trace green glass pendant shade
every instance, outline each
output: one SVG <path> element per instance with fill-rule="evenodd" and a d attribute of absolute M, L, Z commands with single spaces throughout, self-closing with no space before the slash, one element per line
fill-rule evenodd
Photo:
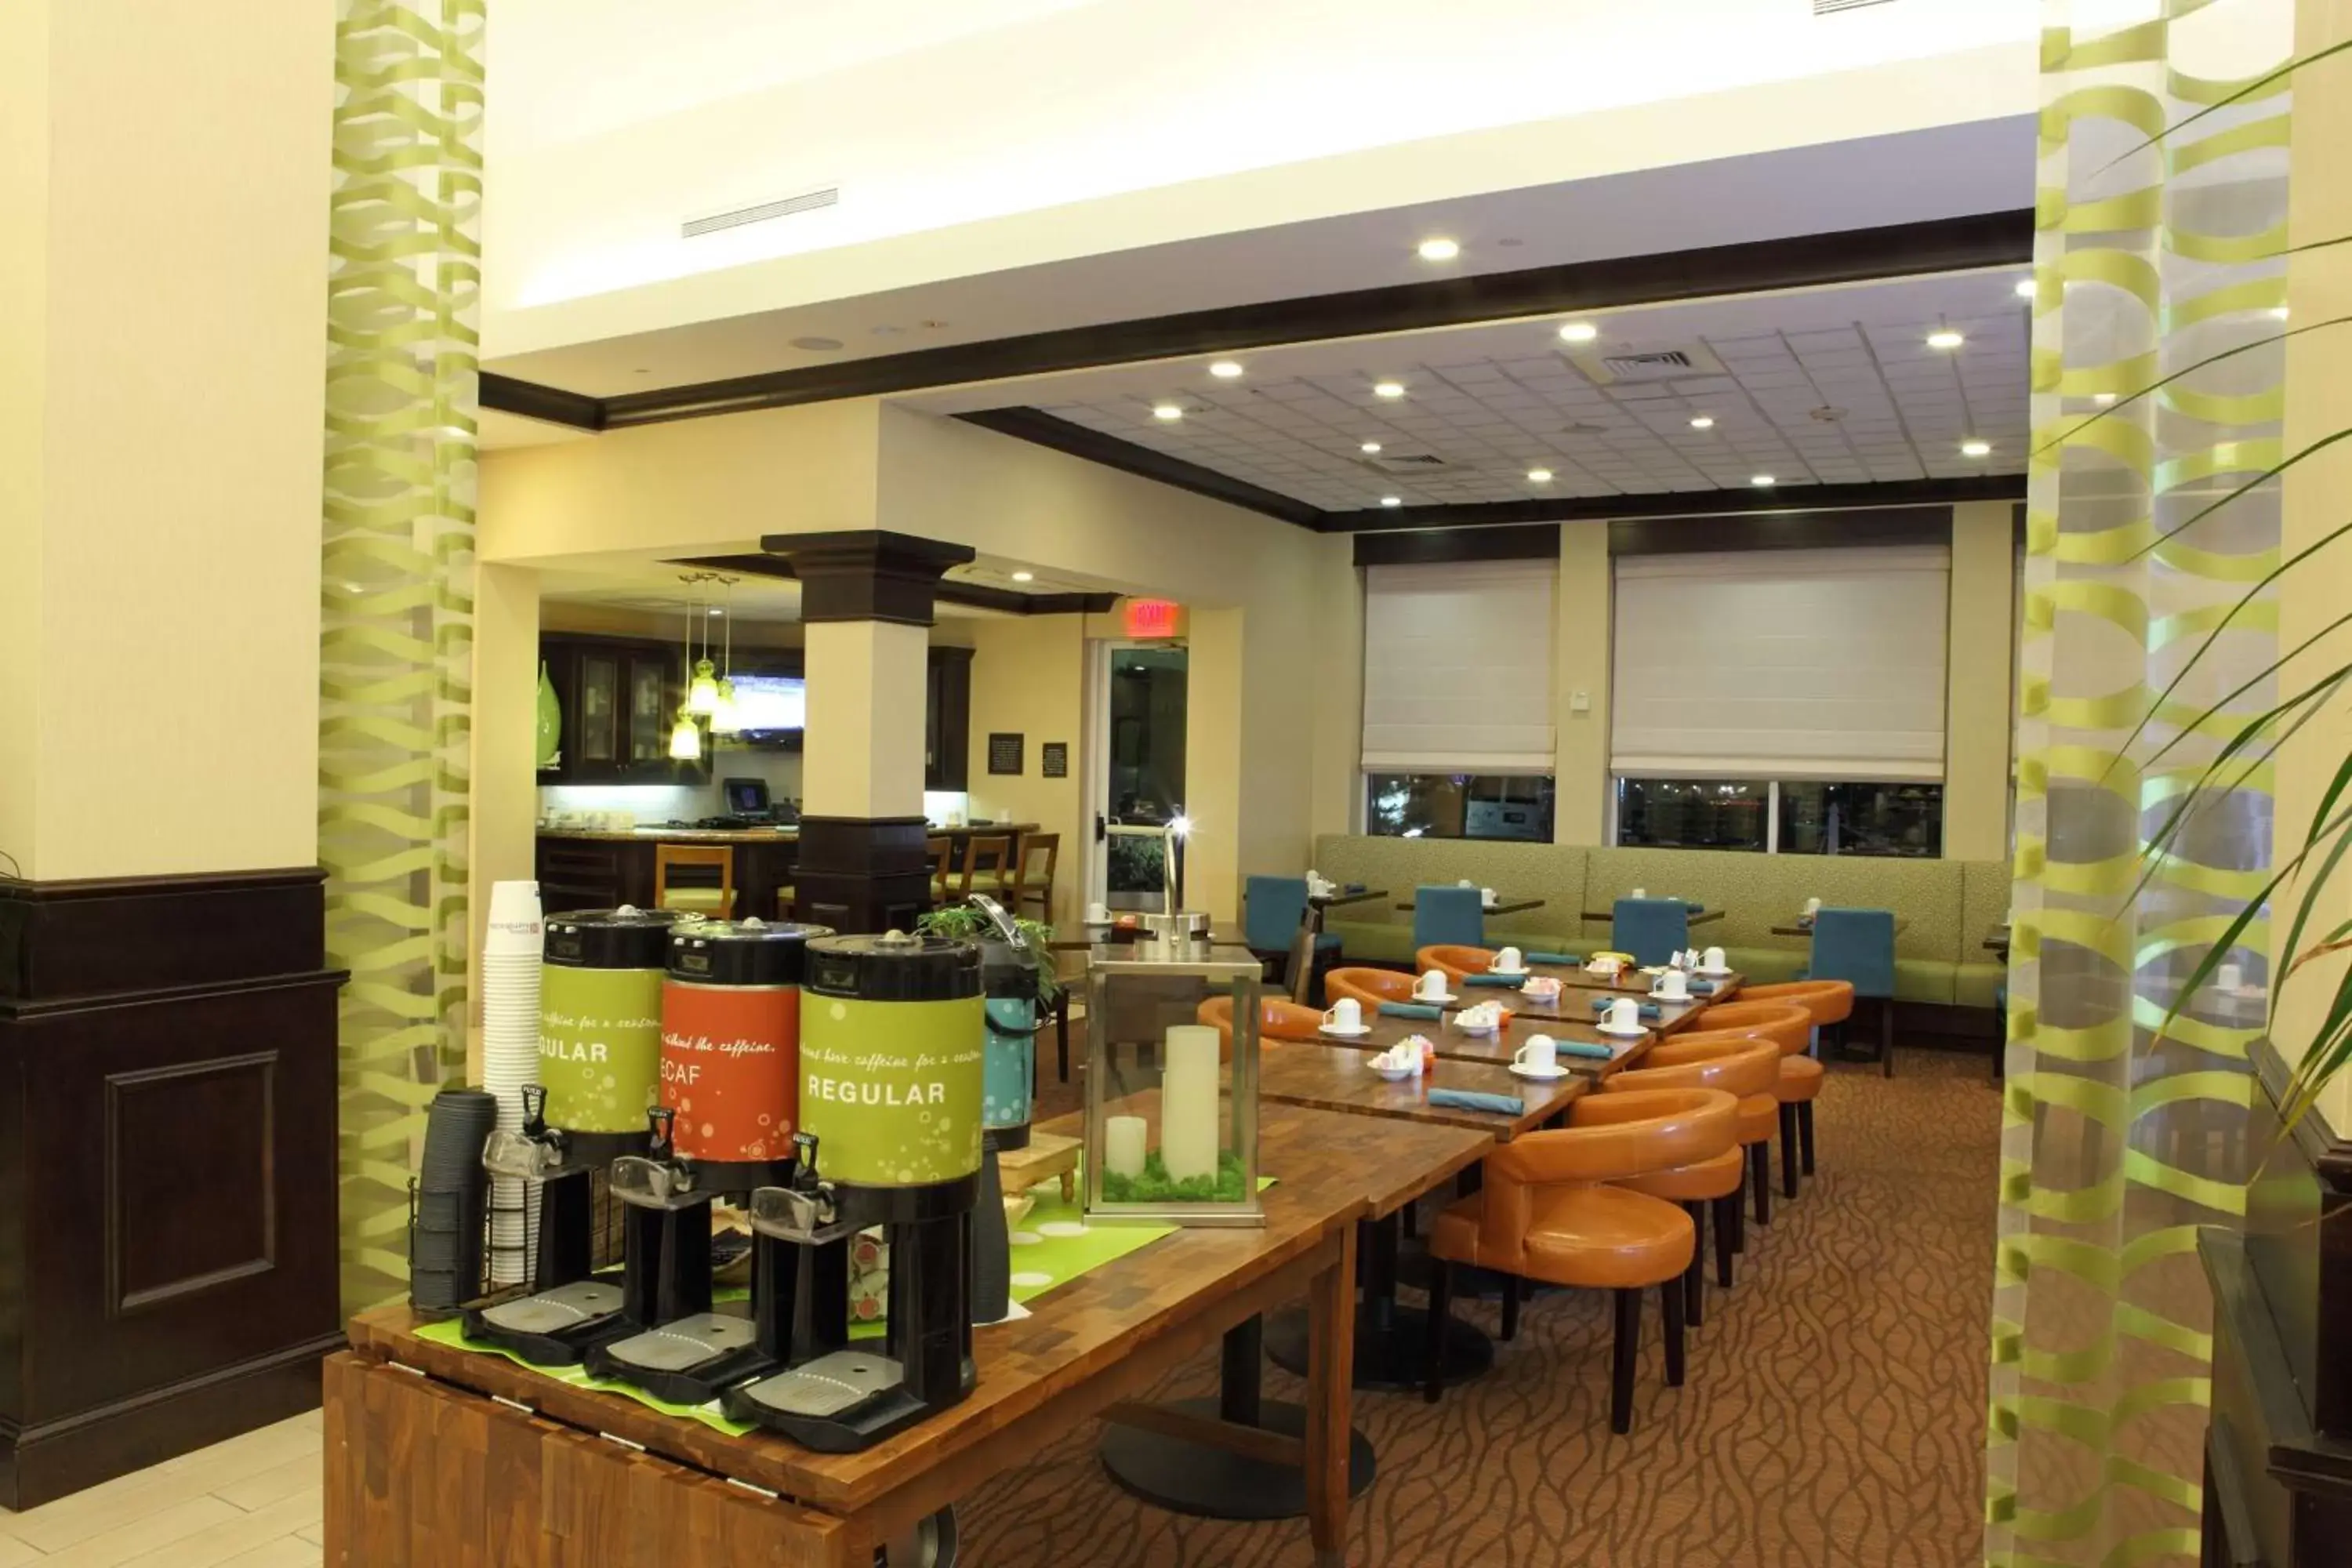
<path fill-rule="evenodd" d="M 542 661 L 540 674 L 536 714 L 536 765 L 542 769 L 557 765 L 561 757 L 562 726 L 561 705 L 546 663 Z"/>

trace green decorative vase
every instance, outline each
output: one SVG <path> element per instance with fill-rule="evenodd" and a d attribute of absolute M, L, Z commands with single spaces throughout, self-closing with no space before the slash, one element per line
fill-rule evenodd
<path fill-rule="evenodd" d="M 562 735 L 561 705 L 546 663 L 542 660 L 538 690 L 536 721 L 536 765 L 542 770 L 552 767 L 559 763 Z"/>

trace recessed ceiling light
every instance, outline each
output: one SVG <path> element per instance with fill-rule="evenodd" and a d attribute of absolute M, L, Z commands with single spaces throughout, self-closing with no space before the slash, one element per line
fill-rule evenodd
<path fill-rule="evenodd" d="M 724 616 L 725 611 L 720 608 L 713 607 L 709 610 L 709 616 L 712 617 Z"/>
<path fill-rule="evenodd" d="M 1752 486 L 1759 488 L 1772 487 L 1776 482 L 1775 477 L 1769 474 L 1759 474 L 1752 477 L 1750 482 Z"/>
<path fill-rule="evenodd" d="M 1711 429 L 1716 422 L 1712 416 L 1701 414 L 1692 416 L 1689 422 L 1690 427 L 1696 430 Z"/>
<path fill-rule="evenodd" d="M 1983 458 L 1990 455 L 1991 446 L 1988 441 L 1974 438 L 1962 441 L 1960 447 L 1961 455 L 1971 458 Z"/>
<path fill-rule="evenodd" d="M 1382 444 L 1378 441 L 1367 441 L 1360 444 L 1360 450 L 1363 453 L 1369 455 L 1377 454 L 1382 450 Z"/>
<path fill-rule="evenodd" d="M 1222 379 L 1236 379 L 1244 375 L 1244 366 L 1238 362 L 1225 360 L 1213 363 L 1208 368 L 1213 376 Z"/>
<path fill-rule="evenodd" d="M 926 330 L 940 330 L 945 328 L 950 324 L 947 321 L 939 319 L 925 319 L 919 321 L 918 325 Z"/>
<path fill-rule="evenodd" d="M 2289 320 L 2289 306 L 2283 305 L 2270 309 L 2269 313 L 2273 319 L 2281 321 Z"/>
<path fill-rule="evenodd" d="M 1543 484 L 1550 482 L 1554 477 L 1552 470 L 1543 468 L 1538 468 L 1528 470 L 1527 478 L 1531 483 Z"/>
<path fill-rule="evenodd" d="M 1598 327 L 1589 322 L 1578 321 L 1564 324 L 1559 327 L 1558 335 L 1562 341 L 1574 343 L 1591 342 L 1598 337 Z"/>
<path fill-rule="evenodd" d="M 803 336 L 791 340 L 791 346 L 808 352 L 832 352 L 840 350 L 844 345 L 841 340 L 822 336 Z"/>
<path fill-rule="evenodd" d="M 1927 346 L 1941 351 L 1952 351 L 1960 348 L 1965 341 L 1963 334 L 1950 328 L 1943 328 L 1929 333 L 1925 341 Z"/>
<path fill-rule="evenodd" d="M 1391 399 L 1400 398 L 1404 395 L 1405 389 L 1402 383 L 1391 381 L 1382 381 L 1375 384 L 1372 389 L 1378 397 Z"/>
<path fill-rule="evenodd" d="M 634 367 L 633 374 L 638 375 L 646 375 L 651 374 L 651 367 Z"/>
<path fill-rule="evenodd" d="M 2017 297 L 2030 300 L 2036 297 L 2038 290 L 2037 283 L 2032 277 L 2019 279 L 2013 289 Z"/>
<path fill-rule="evenodd" d="M 1162 403 L 1154 406 L 1152 410 L 1153 416 L 1157 419 L 1165 422 L 1171 422 L 1179 420 L 1183 416 L 1183 409 L 1177 405 Z"/>
<path fill-rule="evenodd" d="M 1395 496 L 1382 496 L 1380 500 L 1380 505 L 1385 508 L 1394 508 L 1402 506 L 1402 498 Z"/>
<path fill-rule="evenodd" d="M 1440 262 L 1454 259 L 1459 256 L 1461 247 L 1454 239 L 1439 237 L 1423 240 L 1417 248 L 1422 260 Z"/>
<path fill-rule="evenodd" d="M 2114 404 L 2117 398 L 2117 395 L 2110 392 L 2102 392 L 2095 395 L 2094 400 L 2097 405 L 2105 405 Z"/>
<path fill-rule="evenodd" d="M 1034 574 L 1028 571 L 1015 571 L 1010 574 L 1013 581 L 1018 583 L 1028 583 L 1034 580 Z"/>

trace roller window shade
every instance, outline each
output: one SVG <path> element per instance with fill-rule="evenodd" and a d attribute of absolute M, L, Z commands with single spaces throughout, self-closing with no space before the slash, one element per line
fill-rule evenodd
<path fill-rule="evenodd" d="M 1612 771 L 1629 776 L 1940 780 L 1944 773 L 1949 552 L 1943 546 L 1629 557 L 1615 565 Z"/>
<path fill-rule="evenodd" d="M 1550 773 L 1554 769 L 1553 627 L 1556 561 L 1377 565 L 1367 570 L 1362 766 L 1367 772 Z"/>

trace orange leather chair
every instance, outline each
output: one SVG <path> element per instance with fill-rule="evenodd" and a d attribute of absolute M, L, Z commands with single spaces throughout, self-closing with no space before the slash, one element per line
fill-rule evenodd
<path fill-rule="evenodd" d="M 1678 1044 L 1756 1038 L 1771 1040 L 1784 1059 L 1802 1055 L 1811 1037 L 1811 1014 L 1795 1005 L 1752 1002 L 1743 999 L 1709 1007 L 1701 1015 L 1699 1029 L 1671 1037 Z M 1768 1140 L 1748 1142 L 1754 1215 L 1759 1224 L 1770 1224 L 1770 1152 Z M 1774 1110 L 1783 1132 L 1784 1149 L 1792 1149 L 1795 1126 L 1792 1114 L 1783 1110 L 1776 1090 Z M 1784 1158 L 1793 1182 L 1794 1163 Z"/>
<path fill-rule="evenodd" d="M 1259 1003 L 1259 1030 L 1261 1042 L 1311 1041 L 1317 1038 L 1321 1024 L 1321 1013 L 1313 1007 L 1276 997 L 1262 997 Z M 1231 1060 L 1233 998 L 1220 995 L 1202 1002 L 1196 1011 L 1196 1021 L 1218 1028 L 1221 1042 L 1221 1059 Z"/>
<path fill-rule="evenodd" d="M 1642 1176 L 1705 1163 L 1735 1148 L 1738 1102 L 1729 1094 L 1703 1088 L 1589 1096 L 1572 1106 L 1568 1128 L 1528 1134 L 1499 1147 L 1486 1162 L 1483 1189 L 1441 1211 L 1433 1227 L 1428 1400 L 1437 1399 L 1454 1263 L 1560 1286 L 1612 1289 L 1616 1301 L 1611 1426 L 1617 1434 L 1630 1431 L 1643 1290 L 1663 1286 L 1667 1384 L 1676 1387 L 1685 1381 L 1683 1278 L 1696 1250 L 1696 1236 L 1688 1215 L 1675 1204 L 1615 1184 Z M 1516 1283 L 1506 1296 L 1507 1317 L 1515 1317 Z"/>
<path fill-rule="evenodd" d="M 1852 983 L 1840 980 L 1814 980 L 1747 988 L 1740 994 L 1743 1000 L 1766 1001 L 1807 1006 L 1816 1030 L 1844 1025 L 1852 1016 L 1855 994 Z M 1813 1104 L 1823 1080 L 1822 1064 L 1809 1049 L 1805 1055 L 1784 1057 L 1780 1097 L 1784 1104 L 1793 1105 L 1802 1173 L 1810 1177 L 1815 1171 Z M 1795 1182 L 1783 1147 L 1784 1184 L 1793 1195 Z"/>
<path fill-rule="evenodd" d="M 1352 997 L 1368 1012 L 1375 1012 L 1381 1002 L 1410 1003 L 1416 977 L 1393 971 L 1363 967 L 1339 967 L 1327 972 L 1324 977 L 1327 1000 L 1335 1002 L 1344 997 Z"/>
<path fill-rule="evenodd" d="M 1600 1091 L 1608 1094 L 1673 1089 L 1709 1089 L 1730 1094 L 1738 1100 L 1738 1144 L 1706 1162 L 1631 1179 L 1617 1184 L 1681 1205 L 1693 1221 L 1696 1247 L 1685 1280 L 1687 1321 L 1695 1326 L 1704 1321 L 1704 1258 L 1708 1206 L 1715 1208 L 1717 1280 L 1723 1289 L 1733 1285 L 1733 1257 L 1740 1237 L 1742 1193 L 1748 1162 L 1741 1147 L 1769 1141 L 1776 1118 L 1775 1089 L 1781 1059 L 1777 1046 L 1767 1040 L 1694 1041 L 1667 1040 L 1651 1048 L 1640 1068 L 1616 1073 L 1600 1081 Z"/>
<path fill-rule="evenodd" d="M 1457 984 L 1469 974 L 1486 973 L 1491 967 L 1496 952 L 1480 947 L 1440 944 L 1422 947 L 1416 951 L 1416 970 L 1423 973 L 1433 968 L 1444 971 L 1450 983 Z"/>

